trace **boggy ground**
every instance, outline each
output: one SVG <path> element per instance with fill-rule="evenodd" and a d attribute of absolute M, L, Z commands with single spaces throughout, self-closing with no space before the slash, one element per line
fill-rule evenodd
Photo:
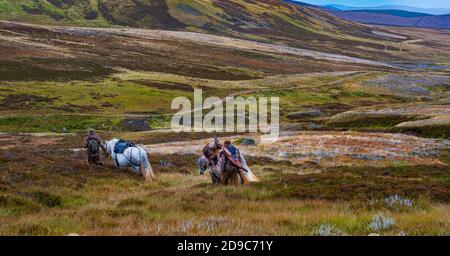
<path fill-rule="evenodd" d="M 332 136 L 327 140 L 341 140 L 342 146 L 365 147 L 369 141 L 377 147 L 405 143 L 403 153 L 416 161 L 403 161 L 391 156 L 362 161 L 363 165 L 349 166 L 342 162 L 326 158 L 321 161 L 305 160 L 301 164 L 290 157 L 272 159 L 261 152 L 267 150 L 264 145 L 250 146 L 238 146 L 248 153 L 248 162 L 254 172 L 261 178 L 263 182 L 236 187 L 214 186 L 209 184 L 209 177 L 199 177 L 196 168 L 197 151 L 189 151 L 189 146 L 204 142 L 201 137 L 207 138 L 208 134 L 183 134 L 184 142 L 169 142 L 181 136 L 169 133 L 164 136 L 159 132 L 141 133 L 104 133 L 103 138 L 122 137 L 146 144 L 150 152 L 151 163 L 158 177 L 155 183 L 144 183 L 141 178 L 131 172 L 114 170 L 109 159 L 105 167 L 89 167 L 84 160 L 84 152 L 77 150 L 83 139 L 81 135 L 67 135 L 43 134 L 35 135 L 15 134 L 1 134 L 0 166 L 2 170 L 0 174 L 0 234 L 39 235 L 66 235 L 73 232 L 82 235 L 340 235 L 366 235 L 370 233 L 378 233 L 384 235 L 448 235 L 450 231 L 449 200 L 450 179 L 448 145 L 444 142 L 416 138 L 404 135 L 348 134 L 311 134 L 287 135 L 279 142 L 279 150 L 286 150 L 287 140 L 300 145 L 317 136 Z M 414 152 L 429 152 L 431 146 L 436 154 L 408 154 Z M 184 146 L 176 151 L 172 144 Z M 418 147 L 417 140 L 424 144 L 424 148 Z M 326 151 L 334 147 L 329 145 L 321 150 Z M 369 152 L 367 156 L 377 154 Z"/>

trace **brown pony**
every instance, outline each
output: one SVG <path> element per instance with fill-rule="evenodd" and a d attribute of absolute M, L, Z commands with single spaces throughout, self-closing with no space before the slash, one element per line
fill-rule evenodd
<path fill-rule="evenodd" d="M 203 155 L 198 162 L 201 174 L 204 174 L 205 169 L 209 169 L 211 176 L 213 184 L 222 184 L 226 185 L 230 184 L 235 185 L 243 184 L 245 181 L 243 174 L 244 170 L 240 167 L 231 161 L 225 154 L 224 150 L 224 146 L 215 138 L 212 142 L 208 143 L 203 149 Z"/>

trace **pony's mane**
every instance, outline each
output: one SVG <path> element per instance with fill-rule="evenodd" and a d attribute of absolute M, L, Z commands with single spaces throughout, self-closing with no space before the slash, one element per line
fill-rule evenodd
<path fill-rule="evenodd" d="M 107 150 L 108 151 L 108 150 L 111 151 L 111 152 L 107 152 L 111 154 L 112 153 L 113 149 L 113 147 L 108 146 L 111 144 L 113 144 L 118 143 L 116 142 L 120 140 L 116 138 L 114 138 L 110 140 L 106 140 L 105 142 L 105 146 Z"/>
<path fill-rule="evenodd" d="M 208 149 L 215 149 L 219 148 L 218 142 L 215 140 L 213 140 L 206 145 Z"/>

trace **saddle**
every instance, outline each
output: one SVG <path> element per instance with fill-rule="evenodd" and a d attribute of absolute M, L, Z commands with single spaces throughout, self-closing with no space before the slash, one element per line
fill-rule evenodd
<path fill-rule="evenodd" d="M 232 145 L 228 145 L 230 146 L 225 146 L 221 149 L 226 158 L 227 157 L 230 162 L 240 169 L 245 170 L 243 171 L 247 172 L 249 171 L 245 168 L 244 168 L 242 163 L 240 159 L 240 154 L 237 148 L 236 148 Z"/>
<path fill-rule="evenodd" d="M 119 154 L 123 154 L 126 149 L 130 147 L 135 147 L 135 144 L 131 142 L 123 140 L 120 140 L 115 144 L 114 149 L 114 153 Z"/>

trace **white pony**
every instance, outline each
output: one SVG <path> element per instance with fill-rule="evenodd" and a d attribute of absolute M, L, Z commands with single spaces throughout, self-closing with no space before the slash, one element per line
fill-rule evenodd
<path fill-rule="evenodd" d="M 139 146 L 135 146 L 127 148 L 124 152 L 120 154 L 116 154 L 114 151 L 115 144 L 120 140 L 115 138 L 111 140 L 104 143 L 105 153 L 108 158 L 109 154 L 112 158 L 112 159 L 115 166 L 120 169 L 127 168 L 131 167 L 134 171 L 134 172 L 142 174 L 146 181 L 151 181 L 155 180 L 155 176 L 151 166 L 148 159 L 147 153 L 145 149 Z"/>

